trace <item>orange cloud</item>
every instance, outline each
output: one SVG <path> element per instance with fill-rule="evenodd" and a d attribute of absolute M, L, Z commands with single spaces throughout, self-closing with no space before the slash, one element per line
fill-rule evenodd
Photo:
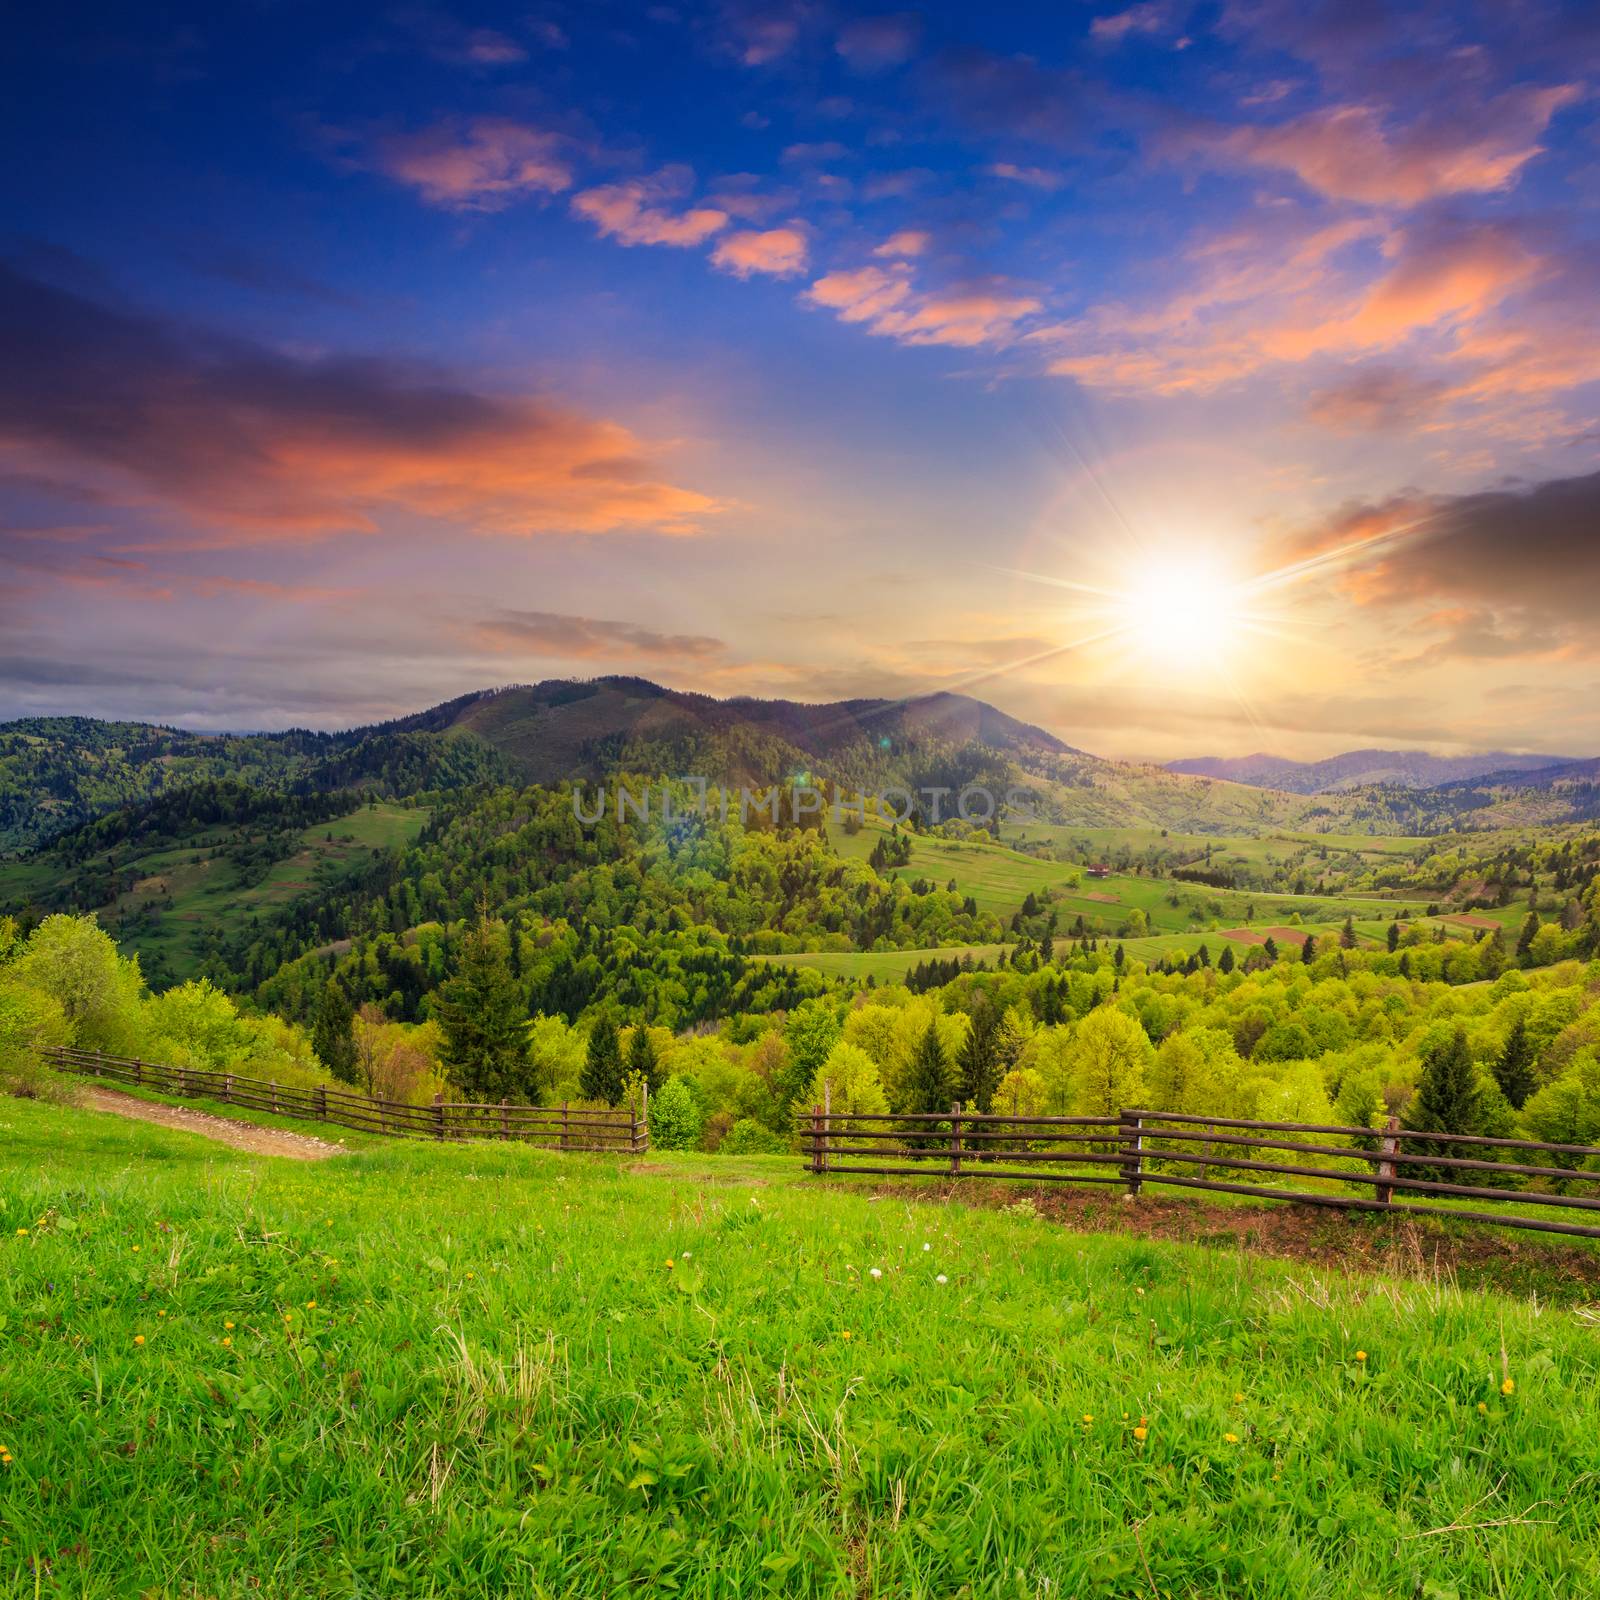
<path fill-rule="evenodd" d="M 1326 196 L 1380 206 L 1414 206 L 1436 198 L 1502 190 L 1515 182 L 1523 167 L 1543 150 L 1538 140 L 1556 112 L 1582 97 L 1576 84 L 1514 90 L 1473 111 L 1470 119 L 1431 119 L 1391 132 L 1377 107 L 1357 103 L 1324 108 L 1282 125 L 1191 132 L 1168 148 L 1291 172 L 1309 187 Z"/>
<path fill-rule="evenodd" d="M 390 179 L 415 189 L 427 203 L 455 210 L 495 211 L 531 195 L 559 193 L 570 187 L 574 175 L 562 152 L 565 141 L 559 136 L 507 119 L 486 117 L 461 125 L 445 124 L 415 133 L 390 135 L 375 142 L 373 164 Z"/>
<path fill-rule="evenodd" d="M 633 531 L 687 534 L 719 507 L 710 497 L 666 481 L 647 448 L 623 425 L 543 399 L 484 395 L 429 374 L 370 359 L 302 359 L 106 306 L 0 267 L 0 340 L 19 357 L 0 373 L 0 446 L 21 470 L 65 470 L 78 482 L 125 503 L 174 505 L 205 528 L 195 543 L 222 544 L 374 530 L 386 510 L 447 519 L 476 532 L 512 535 Z"/>
<path fill-rule="evenodd" d="M 932 240 L 927 231 L 908 229 L 898 231 L 871 252 L 875 257 L 904 259 L 919 256 L 925 252 Z"/>
<path fill-rule="evenodd" d="M 501 653 L 568 659 L 614 659 L 618 656 L 696 662 L 712 661 L 726 653 L 725 641 L 709 636 L 661 633 L 635 624 L 559 613 L 507 610 L 475 623 L 469 631 L 475 642 Z"/>
<path fill-rule="evenodd" d="M 718 244 L 711 257 L 713 265 L 746 279 L 754 273 L 783 277 L 796 275 L 806 268 L 808 257 L 808 243 L 805 233 L 796 225 L 791 225 L 762 231 L 746 230 L 727 235 Z"/>
<path fill-rule="evenodd" d="M 579 192 L 570 203 L 576 214 L 592 222 L 601 233 L 624 245 L 659 245 L 686 247 L 700 244 L 726 226 L 730 218 L 725 210 L 711 206 L 692 207 L 679 213 L 669 207 L 687 191 L 691 180 L 686 168 L 669 167 L 650 177 L 625 180 Z"/>

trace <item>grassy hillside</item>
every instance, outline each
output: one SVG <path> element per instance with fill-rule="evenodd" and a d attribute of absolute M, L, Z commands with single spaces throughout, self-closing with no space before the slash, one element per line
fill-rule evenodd
<path fill-rule="evenodd" d="M 115 881 L 117 893 L 78 909 L 93 909 L 123 945 L 139 954 L 147 974 L 159 981 L 180 981 L 198 972 L 205 947 L 235 938 L 251 920 L 281 908 L 304 895 L 330 889 L 374 851 L 386 851 L 412 843 L 428 820 L 427 808 L 375 802 L 328 821 L 305 827 L 272 847 L 270 863 L 254 859 L 267 837 L 263 829 L 220 827 L 203 828 L 176 841 L 162 840 L 148 848 L 113 846 L 74 866 L 80 882 Z M 58 861 L 47 855 L 0 863 L 0 907 L 49 905 L 63 873 Z"/>
<path fill-rule="evenodd" d="M 1600 1582 L 1600 1364 L 1585 1316 L 1432 1283 L 1377 1282 L 1196 1247 L 1064 1233 L 1026 1215 L 871 1200 L 803 1176 L 788 1157 L 718 1163 L 660 1156 L 634 1165 L 511 1149 L 386 1149 L 304 1166 L 236 1155 L 179 1134 L 29 1103 L 0 1103 L 0 1330 L 7 1380 L 0 1392 L 0 1570 L 11 1593 L 327 1595 L 841 1595 L 1307 1596 L 1583 1594 Z"/>

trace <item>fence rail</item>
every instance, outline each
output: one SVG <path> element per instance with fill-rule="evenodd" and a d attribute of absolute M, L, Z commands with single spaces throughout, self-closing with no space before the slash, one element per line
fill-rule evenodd
<path fill-rule="evenodd" d="M 834 1113 L 828 1099 L 798 1120 L 813 1174 L 978 1178 L 1120 1186 L 1133 1195 L 1149 1184 L 1352 1210 L 1441 1217 L 1600 1240 L 1600 1147 L 1402 1129 L 1393 1117 L 1382 1130 L 1334 1124 L 1295 1124 L 1127 1110 L 1104 1116 L 1021 1116 L 978 1113 L 955 1102 L 948 1112 L 905 1115 Z M 1537 1165 L 1499 1158 L 1514 1152 L 1536 1152 L 1545 1159 Z M 1528 1214 L 1539 1209 L 1588 1214 L 1583 1221 Z M 1521 1209 L 1462 1209 L 1463 1200 Z"/>
<path fill-rule="evenodd" d="M 648 1150 L 648 1096 L 643 1104 L 605 1112 L 584 1107 L 538 1107 L 510 1104 L 445 1102 L 441 1095 L 428 1105 L 415 1105 L 328 1087 L 302 1088 L 240 1075 L 170 1065 L 59 1046 L 42 1052 L 58 1069 L 150 1089 L 184 1098 L 204 1098 L 296 1119 L 318 1122 L 386 1136 L 437 1140 L 502 1139 L 565 1150 L 613 1151 L 637 1154 Z"/>

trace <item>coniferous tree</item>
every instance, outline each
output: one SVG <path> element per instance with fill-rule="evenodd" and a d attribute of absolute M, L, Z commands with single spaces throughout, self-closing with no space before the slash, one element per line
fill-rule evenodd
<path fill-rule="evenodd" d="M 913 1054 L 905 1083 L 905 1111 L 909 1113 L 939 1114 L 948 1112 L 951 1100 L 951 1066 L 935 1019 L 931 1020 Z"/>
<path fill-rule="evenodd" d="M 1519 961 L 1526 965 L 1529 959 L 1532 945 L 1539 932 L 1540 920 L 1536 911 L 1530 910 L 1520 932 L 1516 949 Z"/>
<path fill-rule="evenodd" d="M 1233 949 L 1229 946 L 1224 948 L 1218 963 L 1218 971 L 1224 974 L 1232 973 L 1235 966 L 1235 959 Z"/>
<path fill-rule="evenodd" d="M 630 1038 L 626 1066 L 626 1077 L 641 1076 L 653 1095 L 661 1085 L 662 1077 L 657 1053 L 646 1026 L 641 1022 L 633 1030 Z"/>
<path fill-rule="evenodd" d="M 1501 1053 L 1493 1064 L 1493 1074 L 1503 1094 L 1514 1109 L 1520 1111 L 1535 1088 L 1534 1067 L 1535 1051 L 1523 1018 L 1518 1017 L 1513 1023 Z"/>
<path fill-rule="evenodd" d="M 1386 937 L 1387 948 L 1390 953 L 1394 953 L 1398 948 L 1400 936 L 1400 932 L 1398 920 L 1392 920 L 1387 930 Z"/>
<path fill-rule="evenodd" d="M 965 1106 L 987 1113 L 991 1110 L 994 1091 L 1002 1075 L 997 1066 L 997 1047 L 1000 1018 L 993 1001 L 987 993 L 981 993 L 972 1013 L 970 1029 L 957 1054 L 957 1095 Z M 912 1109 L 944 1109 L 937 1106 Z"/>
<path fill-rule="evenodd" d="M 607 1104 L 616 1105 L 621 1099 L 625 1077 L 625 1071 L 617 1023 L 609 1013 L 602 1013 L 595 1021 L 588 1039 L 584 1065 L 580 1074 L 580 1091 L 586 1099 L 604 1100 Z"/>
<path fill-rule="evenodd" d="M 1317 950 L 1315 935 L 1307 935 L 1302 947 L 1301 954 L 1303 964 L 1309 965 L 1314 962 Z"/>
<path fill-rule="evenodd" d="M 1349 950 L 1357 946 L 1357 937 L 1353 925 L 1353 918 L 1348 915 L 1341 929 L 1339 938 L 1341 948 Z"/>
<path fill-rule="evenodd" d="M 512 975 L 499 931 L 481 907 L 478 919 L 459 944 L 454 975 L 442 986 L 434 1002 L 434 1014 L 441 1026 L 440 1064 L 449 1082 L 468 1101 L 526 1100 L 530 1086 L 526 1011 L 520 985 Z"/>
<path fill-rule="evenodd" d="M 1479 1131 L 1483 1099 L 1464 1029 L 1458 1027 L 1450 1038 L 1429 1051 L 1424 1060 L 1417 1090 L 1406 1117 L 1407 1126 L 1418 1131 L 1462 1134 Z M 1407 1140 L 1405 1149 L 1414 1154 L 1471 1157 L 1472 1148 L 1441 1141 Z M 1452 1181 L 1453 1168 L 1419 1169 L 1418 1175 L 1429 1175 L 1440 1181 Z"/>
<path fill-rule="evenodd" d="M 336 1080 L 349 1084 L 357 1083 L 357 1050 L 353 1032 L 354 1008 L 342 985 L 331 975 L 326 981 L 319 999 L 312 1030 L 312 1047 L 322 1064 Z"/>

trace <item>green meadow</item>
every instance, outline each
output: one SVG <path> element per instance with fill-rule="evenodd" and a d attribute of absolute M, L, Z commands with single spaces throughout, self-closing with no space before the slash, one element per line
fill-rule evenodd
<path fill-rule="evenodd" d="M 239 838 L 237 830 L 221 827 L 204 829 L 178 843 L 145 850 L 112 849 L 89 861 L 89 869 L 114 865 L 130 885 L 101 911 L 101 923 L 172 981 L 188 978 L 200 970 L 199 934 L 226 940 L 239 934 L 253 917 L 260 917 L 330 883 L 372 851 L 399 848 L 413 841 L 429 819 L 427 808 L 378 802 L 333 820 L 299 829 L 284 855 L 270 864 L 258 881 L 245 881 L 224 850 Z M 0 904 L 23 905 L 33 896 L 42 896 L 63 877 L 63 867 L 48 856 L 0 864 Z"/>
<path fill-rule="evenodd" d="M 1031 1214 L 884 1199 L 808 1177 L 793 1158 L 652 1157 L 629 1164 L 510 1148 L 381 1147 L 307 1164 L 234 1154 L 189 1135 L 31 1102 L 0 1102 L 0 1349 L 0 1585 L 15 1595 L 925 1595 L 1523 1597 L 1594 1593 L 1600 1579 L 1600 1352 L 1590 1311 L 1457 1289 L 1445 1278 L 1402 1283 L 1314 1271 L 1232 1250 L 1069 1233 Z"/>

